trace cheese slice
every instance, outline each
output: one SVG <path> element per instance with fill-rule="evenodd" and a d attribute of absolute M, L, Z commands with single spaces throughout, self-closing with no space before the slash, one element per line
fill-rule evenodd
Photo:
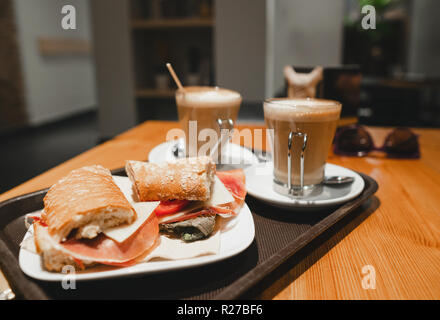
<path fill-rule="evenodd" d="M 215 177 L 211 192 L 211 198 L 206 201 L 196 201 L 192 202 L 181 211 L 177 212 L 173 214 L 164 216 L 159 218 L 159 223 L 166 223 L 167 221 L 171 221 L 181 217 L 188 213 L 200 208 L 206 208 L 214 206 L 217 206 L 235 201 L 234 197 L 230 193 L 221 181 L 216 175 Z"/>
<path fill-rule="evenodd" d="M 154 202 L 144 202 L 132 203 L 132 205 L 135 210 L 137 214 L 137 218 L 134 222 L 130 224 L 126 224 L 107 229 L 103 232 L 106 236 L 119 243 L 123 242 L 139 229 L 150 216 L 154 211 L 159 204 L 159 200 Z"/>
<path fill-rule="evenodd" d="M 214 181 L 212 188 L 212 194 L 210 199 L 206 201 L 202 202 L 204 207 L 208 207 L 220 205 L 228 203 L 235 201 L 234 198 L 227 189 L 221 181 L 216 175 Z"/>

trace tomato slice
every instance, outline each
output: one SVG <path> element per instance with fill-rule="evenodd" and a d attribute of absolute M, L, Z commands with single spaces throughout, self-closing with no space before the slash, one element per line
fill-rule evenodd
<path fill-rule="evenodd" d="M 42 218 L 38 216 L 27 216 L 32 219 L 33 219 L 33 221 L 40 223 L 42 226 L 47 227 L 48 225 L 44 222 Z"/>
<path fill-rule="evenodd" d="M 170 214 L 175 213 L 182 210 L 189 202 L 189 200 L 170 200 L 166 201 L 161 201 L 159 205 L 156 207 L 155 212 L 156 216 L 162 216 Z"/>

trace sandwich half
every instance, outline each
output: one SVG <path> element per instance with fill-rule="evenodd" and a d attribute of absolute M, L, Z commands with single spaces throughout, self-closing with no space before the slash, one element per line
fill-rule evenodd
<path fill-rule="evenodd" d="M 169 162 L 157 164 L 134 161 L 126 161 L 126 171 L 133 184 L 134 192 L 138 196 L 140 201 L 161 201 L 155 211 L 159 224 L 161 232 L 181 239 L 185 241 L 193 241 L 202 239 L 212 235 L 218 216 L 229 217 L 237 215 L 243 206 L 246 194 L 244 170 L 216 172 L 215 163 L 208 157 L 199 157 L 197 158 L 185 158 Z"/>
<path fill-rule="evenodd" d="M 158 236 L 158 225 L 156 216 L 152 213 L 157 204 L 151 203 L 149 211 L 142 211 L 141 217 L 126 198 L 114 181 L 109 170 L 100 166 L 95 165 L 74 170 L 51 187 L 44 198 L 44 210 L 40 218 L 34 222 L 34 238 L 37 252 L 41 254 L 44 267 L 51 271 L 61 271 L 65 265 L 71 265 L 78 269 L 97 263 L 119 266 L 134 264 L 135 260 L 153 245 Z"/>

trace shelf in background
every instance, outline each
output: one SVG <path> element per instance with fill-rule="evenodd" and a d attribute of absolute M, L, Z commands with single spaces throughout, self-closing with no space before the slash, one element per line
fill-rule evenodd
<path fill-rule="evenodd" d="M 67 38 L 51 38 L 41 37 L 37 39 L 39 51 L 42 55 L 49 56 L 72 55 L 89 55 L 92 51 L 92 47 L 89 41 L 83 39 Z"/>
<path fill-rule="evenodd" d="M 175 90 L 173 89 L 161 90 L 153 88 L 146 88 L 144 89 L 137 89 L 135 93 L 137 98 L 160 98 L 165 99 L 170 98 L 174 98 L 175 92 Z"/>
<path fill-rule="evenodd" d="M 132 29 L 155 29 L 178 28 L 209 28 L 214 26 L 214 20 L 211 18 L 177 18 L 173 19 L 137 19 L 132 21 Z"/>

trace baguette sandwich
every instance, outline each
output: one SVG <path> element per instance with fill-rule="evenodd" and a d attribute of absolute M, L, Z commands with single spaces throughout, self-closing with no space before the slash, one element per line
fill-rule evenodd
<path fill-rule="evenodd" d="M 155 214 L 139 216 L 135 210 L 115 183 L 109 170 L 99 166 L 92 166 L 74 170 L 51 187 L 44 198 L 44 210 L 40 219 L 35 219 L 33 224 L 35 245 L 38 253 L 41 254 L 43 265 L 48 271 L 61 271 L 64 266 L 71 265 L 78 269 L 83 269 L 88 266 L 98 263 L 117 266 L 124 266 L 134 264 L 137 258 L 152 247 L 158 236 L 158 223 Z M 151 212 L 155 209 L 153 205 Z"/>
<path fill-rule="evenodd" d="M 225 217 L 235 216 L 242 208 L 246 192 L 244 174 L 242 170 L 237 170 L 222 172 L 216 172 L 216 166 L 210 157 L 197 157 L 193 158 L 185 158 L 158 164 L 133 161 L 126 161 L 126 173 L 132 182 L 133 190 L 139 201 L 161 201 L 155 210 L 161 232 L 186 241 L 193 241 L 206 238 L 213 232 L 218 215 Z"/>

